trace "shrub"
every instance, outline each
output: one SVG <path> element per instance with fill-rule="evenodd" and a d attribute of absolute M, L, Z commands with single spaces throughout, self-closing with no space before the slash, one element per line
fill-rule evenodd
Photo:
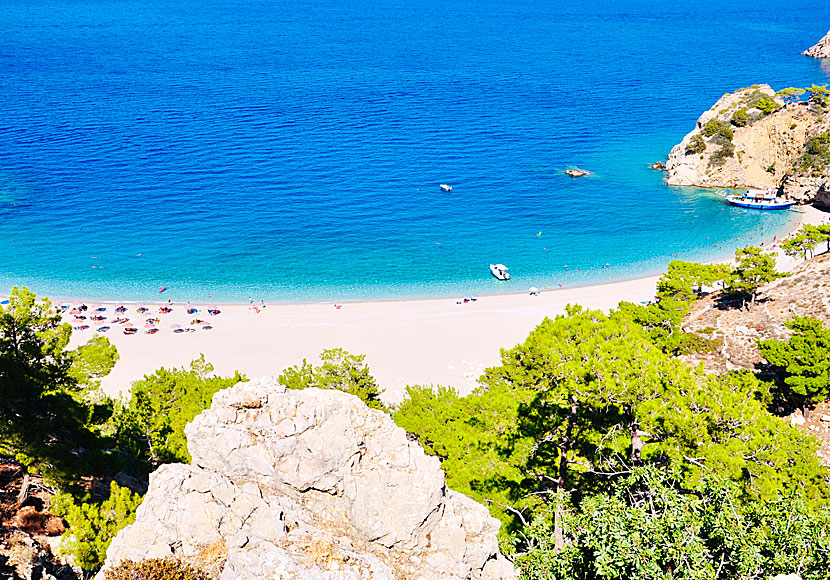
<path fill-rule="evenodd" d="M 735 154 L 735 150 L 734 145 L 730 142 L 726 142 L 714 153 L 710 159 L 710 164 L 716 166 L 721 166 L 730 158 Z"/>
<path fill-rule="evenodd" d="M 142 497 L 112 482 L 109 499 L 100 504 L 90 503 L 77 504 L 69 494 L 58 495 L 53 499 L 51 511 L 56 515 L 65 519 L 69 525 L 69 529 L 64 533 L 60 549 L 65 553 L 71 554 L 76 564 L 85 570 L 95 570 L 103 564 L 106 556 L 106 551 L 117 532 L 135 521 L 135 512 L 141 501 Z"/>
<path fill-rule="evenodd" d="M 708 121 L 703 127 L 702 130 L 703 135 L 707 137 L 715 137 L 727 141 L 731 141 L 734 135 L 731 128 L 727 122 L 714 118 Z"/>
<path fill-rule="evenodd" d="M 822 168 L 828 163 L 830 163 L 830 132 L 826 132 L 816 135 L 807 141 L 804 154 L 796 163 L 796 168 L 805 172 L 814 167 Z"/>
<path fill-rule="evenodd" d="M 686 154 L 695 154 L 704 152 L 706 148 L 706 144 L 702 136 L 698 134 L 692 137 L 687 145 L 686 150 Z"/>
<path fill-rule="evenodd" d="M 177 559 L 171 558 L 156 558 L 139 561 L 125 560 L 115 567 L 105 571 L 104 576 L 105 580 L 208 580 L 207 574 Z"/>
<path fill-rule="evenodd" d="M 734 126 L 739 127 L 743 127 L 747 125 L 749 117 L 745 109 L 739 109 L 732 114 L 731 122 Z"/>
<path fill-rule="evenodd" d="M 753 99 L 752 105 L 762 111 L 764 115 L 768 115 L 778 110 L 779 106 L 772 98 L 767 95 L 761 94 L 757 99 Z"/>
<path fill-rule="evenodd" d="M 678 355 L 701 353 L 699 354 L 715 353 L 723 346 L 723 339 L 719 338 L 710 338 L 693 333 L 684 333 L 678 347 L 677 352 Z"/>

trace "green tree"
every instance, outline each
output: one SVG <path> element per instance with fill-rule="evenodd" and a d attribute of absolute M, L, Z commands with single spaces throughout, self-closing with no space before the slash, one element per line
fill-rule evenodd
<path fill-rule="evenodd" d="M 524 579 L 582 578 L 593 580 L 619 580 L 708 579 L 713 578 L 760 580 L 797 569 L 804 579 L 827 579 L 830 560 L 825 546 L 830 538 L 830 515 L 826 508 L 814 509 L 805 504 L 803 494 L 790 490 L 769 499 L 743 501 L 737 487 L 727 479 L 710 474 L 694 489 L 685 488 L 670 470 L 648 466 L 635 469 L 631 475 L 616 482 L 610 491 L 588 497 L 567 516 L 568 547 L 555 553 L 550 519 L 541 514 L 527 527 L 530 549 L 517 556 L 516 561 Z"/>
<path fill-rule="evenodd" d="M 117 532 L 135 521 L 135 514 L 142 498 L 128 489 L 111 482 L 110 495 L 108 499 L 100 503 L 85 501 L 78 503 L 68 494 L 56 495 L 52 501 L 52 513 L 64 519 L 69 526 L 62 539 L 61 552 L 71 555 L 76 565 L 87 571 L 95 571 L 104 563 L 106 551 Z"/>
<path fill-rule="evenodd" d="M 387 411 L 380 398 L 383 391 L 378 385 L 364 361 L 366 355 L 353 355 L 342 349 L 325 349 L 320 356 L 322 365 L 314 367 L 304 359 L 300 365 L 285 369 L 278 379 L 279 383 L 291 389 L 302 389 L 311 387 L 325 389 L 334 389 L 357 396 L 369 407 Z"/>
<path fill-rule="evenodd" d="M 783 370 L 784 382 L 793 394 L 803 402 L 803 406 L 806 416 L 810 407 L 827 399 L 830 394 L 830 330 L 824 328 L 822 321 L 808 317 L 796 317 L 784 324 L 794 332 L 789 341 L 763 340 L 758 343 L 761 354 L 767 361 Z"/>
<path fill-rule="evenodd" d="M 786 255 L 793 257 L 802 256 L 807 261 L 810 252 L 816 247 L 816 241 L 812 239 L 802 232 L 800 232 L 791 236 L 781 243 L 780 246 Z"/>
<path fill-rule="evenodd" d="M 119 358 L 117 350 L 104 335 L 97 335 L 71 353 L 71 365 L 69 373 L 76 383 L 91 389 L 97 389 L 100 385 L 101 379 L 109 373 L 115 365 Z"/>
<path fill-rule="evenodd" d="M 774 256 L 765 253 L 757 246 L 748 246 L 744 248 L 735 249 L 736 263 L 732 270 L 730 287 L 732 291 L 751 297 L 750 310 L 754 304 L 758 290 L 761 285 L 789 275 L 775 270 L 776 261 Z M 747 301 L 744 297 L 744 306 Z"/>
<path fill-rule="evenodd" d="M 685 333 L 681 327 L 683 319 L 689 312 L 692 304 L 701 293 L 704 287 L 710 287 L 729 278 L 730 272 L 727 265 L 707 265 L 675 260 L 669 263 L 667 272 L 658 280 L 656 298 L 656 302 L 644 306 L 621 302 L 615 314 L 629 318 L 644 327 L 648 332 L 653 342 L 666 353 L 676 354 L 687 348 L 689 342 L 699 342 L 699 338 Z"/>
<path fill-rule="evenodd" d="M 117 449 L 123 456 L 138 462 L 138 467 L 154 467 L 161 463 L 178 462 L 190 463 L 190 456 L 187 450 L 184 428 L 197 415 L 210 406 L 214 394 L 220 390 L 234 385 L 245 379 L 238 371 L 231 377 L 212 377 L 213 366 L 201 356 L 192 362 L 188 368 L 170 370 L 162 368 L 134 383 L 128 403 L 119 410 L 113 420 L 113 429 L 116 433 Z"/>
<path fill-rule="evenodd" d="M 808 102 L 813 102 L 818 104 L 823 107 L 827 105 L 830 100 L 830 90 L 827 89 L 827 85 L 813 85 L 805 89 L 809 93 Z"/>
<path fill-rule="evenodd" d="M 782 89 L 776 92 L 776 95 L 784 99 L 787 104 L 798 101 L 803 94 L 804 94 L 807 89 L 791 87 L 787 87 L 789 88 Z"/>
<path fill-rule="evenodd" d="M 111 413 L 111 403 L 106 400 L 95 403 L 85 401 L 84 390 L 86 383 L 106 374 L 112 366 L 105 360 L 94 361 L 97 352 L 105 348 L 102 343 L 73 351 L 66 350 L 71 334 L 71 325 L 63 324 L 47 299 L 39 299 L 27 289 L 14 287 L 7 306 L 0 306 L 0 453 L 14 456 L 30 469 L 41 472 L 59 486 L 72 484 L 81 472 L 104 468 L 102 454 L 105 444 L 100 435 L 100 428 Z M 111 363 L 117 356 L 112 349 L 109 357 Z M 71 370 L 73 363 L 80 371 Z"/>
<path fill-rule="evenodd" d="M 705 141 L 700 134 L 696 134 L 690 138 L 688 145 L 687 143 L 686 152 L 688 154 L 696 154 L 703 153 L 706 149 L 707 146 Z"/>

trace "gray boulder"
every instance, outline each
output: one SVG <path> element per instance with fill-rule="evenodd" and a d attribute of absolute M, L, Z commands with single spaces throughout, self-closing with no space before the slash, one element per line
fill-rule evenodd
<path fill-rule="evenodd" d="M 496 535 L 500 524 L 482 506 L 463 495 L 446 488 L 438 459 L 430 457 L 383 413 L 366 407 L 358 398 L 343 393 L 313 389 L 287 391 L 273 379 L 265 378 L 240 384 L 216 394 L 211 408 L 200 415 L 186 428 L 192 465 L 164 465 L 151 476 L 149 491 L 137 513 L 136 523 L 120 531 L 107 552 L 107 568 L 125 559 L 176 556 L 195 563 L 218 562 L 214 575 L 222 580 L 271 578 L 316 580 L 399 579 L 491 580 L 516 578 L 512 565 L 498 552 Z"/>

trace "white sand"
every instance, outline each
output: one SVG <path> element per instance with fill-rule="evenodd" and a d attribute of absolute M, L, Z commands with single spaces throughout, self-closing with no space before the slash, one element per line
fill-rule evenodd
<path fill-rule="evenodd" d="M 658 276 L 581 288 L 545 291 L 539 297 L 522 294 L 482 297 L 475 302 L 457 304 L 458 298 L 385 302 L 347 303 L 337 310 L 333 304 L 268 305 L 259 315 L 246 304 L 220 305 L 221 315 L 208 316 L 202 304 L 198 316 L 214 325 L 208 332 L 195 325 L 196 331 L 176 334 L 169 328 L 173 323 L 188 327 L 193 316 L 186 315 L 184 304 L 173 304 L 173 314 L 156 314 L 160 305 L 147 304 L 152 312 L 138 316 L 134 303 L 125 315 L 140 328 L 139 335 L 124 336 L 120 325 L 112 325 L 106 335 L 117 347 L 121 358 L 111 374 L 103 380 L 103 389 L 110 394 L 126 392 L 132 382 L 161 367 L 182 367 L 203 352 L 218 374 L 226 375 L 238 370 L 250 377 L 279 374 L 284 368 L 301 362 L 304 357 L 314 363 L 322 349 L 340 347 L 354 354 L 363 354 L 379 384 L 387 390 L 384 398 L 392 403 L 401 399 L 406 385 L 429 384 L 453 385 L 462 393 L 470 392 L 484 369 L 499 363 L 500 350 L 520 343 L 543 318 L 563 313 L 566 305 L 577 303 L 589 308 L 607 310 L 624 300 L 636 303 L 653 299 Z M 824 223 L 828 214 L 806 207 L 801 223 Z M 154 335 L 144 334 L 143 324 L 150 315 L 161 317 L 161 331 Z M 92 330 L 103 323 L 73 334 L 73 346 L 87 340 L 93 335 Z M 779 267 L 791 267 L 796 261 L 782 256 Z M 108 321 L 114 317 L 113 304 L 107 304 Z"/>

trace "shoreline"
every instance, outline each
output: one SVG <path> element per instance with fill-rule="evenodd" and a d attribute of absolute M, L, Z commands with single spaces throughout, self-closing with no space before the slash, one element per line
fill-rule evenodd
<path fill-rule="evenodd" d="M 112 327 L 105 335 L 117 348 L 121 358 L 111 373 L 101 381 L 103 390 L 110 395 L 127 394 L 132 382 L 160 368 L 181 368 L 203 353 L 218 375 L 230 375 L 237 370 L 249 377 L 280 374 L 284 369 L 301 363 L 304 358 L 315 364 L 322 349 L 342 348 L 353 354 L 362 354 L 381 388 L 386 389 L 383 399 L 390 404 L 402 400 L 406 385 L 442 385 L 455 387 L 462 395 L 472 391 L 484 369 L 499 363 L 501 350 L 519 344 L 544 318 L 563 314 L 568 303 L 605 311 L 615 308 L 620 301 L 645 302 L 652 299 L 660 274 L 621 281 L 545 290 L 532 297 L 528 291 L 506 294 L 484 295 L 468 303 L 457 297 L 344 302 L 271 303 L 262 310 L 260 302 L 230 303 L 197 301 L 189 304 L 200 311 L 195 316 L 214 327 L 206 331 L 185 312 L 187 305 L 176 301 L 170 314 L 156 314 L 165 301 L 123 302 L 128 311 L 123 315 L 139 327 L 135 335 L 125 335 L 120 325 L 109 323 L 115 301 L 88 301 L 87 305 L 106 304 L 108 321 L 89 323 L 92 328 L 73 332 L 70 349 L 90 340 L 98 323 Z M 808 223 L 824 223 L 830 214 L 806 205 L 803 216 L 787 235 Z M 159 331 L 152 335 L 144 334 L 144 318 L 160 318 Z M 787 270 L 800 261 L 779 254 L 778 265 Z M 152 311 L 138 316 L 134 307 L 143 303 Z M 212 317 L 204 311 L 211 306 L 219 307 L 221 314 Z M 52 300 L 54 305 L 68 302 L 78 305 L 82 300 Z M 174 334 L 171 325 L 194 329 Z M 63 319 L 78 326 L 84 322 L 72 320 L 67 311 Z"/>

